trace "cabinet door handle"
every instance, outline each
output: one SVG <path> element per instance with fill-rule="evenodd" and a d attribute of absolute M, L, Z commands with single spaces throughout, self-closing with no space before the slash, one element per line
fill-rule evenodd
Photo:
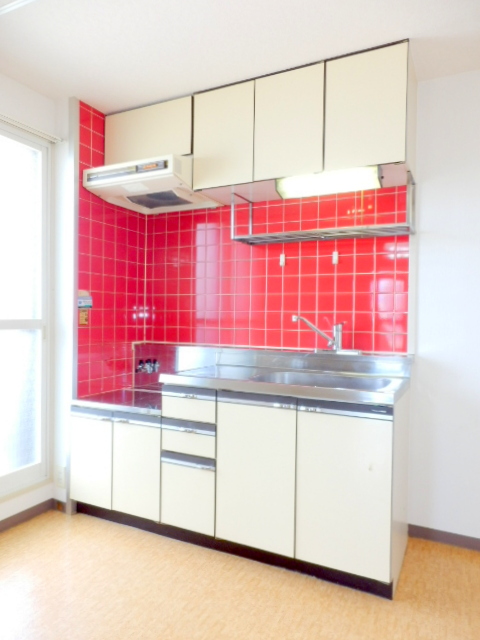
<path fill-rule="evenodd" d="M 164 451 L 161 456 L 161 462 L 203 470 L 210 471 L 215 471 L 215 460 L 212 460 L 196 456 L 191 456 L 187 454 L 182 454 Z"/>
<path fill-rule="evenodd" d="M 166 423 L 167 424 L 162 424 L 162 429 L 179 432 L 200 435 L 211 436 L 215 437 L 215 429 L 208 429 L 210 430 L 200 428 L 188 427 L 174 424 L 170 424 Z"/>
<path fill-rule="evenodd" d="M 211 465 L 202 464 L 188 461 L 182 461 L 162 458 L 162 463 L 166 463 L 193 468 L 202 470 L 211 471 L 215 471 L 215 467 Z"/>

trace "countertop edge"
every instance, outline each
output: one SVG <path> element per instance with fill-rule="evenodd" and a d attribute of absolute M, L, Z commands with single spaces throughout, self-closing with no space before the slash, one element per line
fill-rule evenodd
<path fill-rule="evenodd" d="M 72 399 L 70 405 L 73 406 L 94 409 L 102 409 L 106 411 L 119 411 L 137 414 L 157 416 L 161 416 L 162 414 L 160 409 L 143 408 L 128 405 L 108 403 L 99 401 L 94 401 L 86 399 Z"/>
<path fill-rule="evenodd" d="M 403 378 L 403 383 L 394 393 L 388 393 L 365 391 L 353 391 L 344 389 L 297 386 L 293 390 L 291 385 L 276 383 L 218 378 L 210 378 L 203 376 L 184 375 L 180 372 L 175 374 L 161 374 L 161 383 L 182 386 L 204 388 L 217 390 L 256 393 L 275 396 L 279 395 L 296 398 L 342 402 L 361 403 L 372 405 L 378 405 L 393 406 L 407 390 L 410 382 L 409 378 Z"/>

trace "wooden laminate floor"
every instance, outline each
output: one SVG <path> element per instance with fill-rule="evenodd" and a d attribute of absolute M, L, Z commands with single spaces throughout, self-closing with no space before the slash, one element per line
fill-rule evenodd
<path fill-rule="evenodd" d="M 480 553 L 416 539 L 410 540 L 398 590 L 393 602 L 301 575 L 80 514 L 71 517 L 52 511 L 0 534 L 0 639 L 70 640 L 144 639 L 187 640 L 207 639 L 370 640 L 480 640 Z"/>

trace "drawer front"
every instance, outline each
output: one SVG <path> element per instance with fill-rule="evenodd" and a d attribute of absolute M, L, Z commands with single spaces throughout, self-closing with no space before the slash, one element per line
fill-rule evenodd
<path fill-rule="evenodd" d="M 214 469 L 198 468 L 162 461 L 161 518 L 161 523 L 171 525 L 212 536 L 214 535 L 215 473 Z"/>
<path fill-rule="evenodd" d="M 164 394 L 162 397 L 162 416 L 184 420 L 203 422 L 215 424 L 216 420 L 216 404 L 215 400 L 206 400 L 202 399 L 181 397 L 177 396 Z"/>
<path fill-rule="evenodd" d="M 182 432 L 168 429 L 162 429 L 162 449 L 164 450 L 210 458 L 215 458 L 216 449 L 214 436 L 204 435 L 193 433 Z"/>

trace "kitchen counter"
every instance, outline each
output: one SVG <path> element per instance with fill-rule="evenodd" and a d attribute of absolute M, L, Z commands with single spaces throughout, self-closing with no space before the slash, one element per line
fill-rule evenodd
<path fill-rule="evenodd" d="M 168 345 L 169 351 L 156 351 L 163 390 L 133 389 L 104 393 L 72 402 L 70 497 L 89 513 L 117 514 L 121 521 L 135 524 L 148 520 L 162 533 L 176 532 L 184 539 L 227 551 L 242 549 L 243 555 L 292 568 L 389 597 L 393 595 L 408 537 L 406 515 L 409 398 L 408 391 L 411 358 L 402 356 L 372 356 L 232 349 Z M 153 375 L 149 379 L 151 388 L 158 383 Z"/>
<path fill-rule="evenodd" d="M 76 406 L 93 409 L 103 409 L 111 411 L 120 411 L 145 414 L 150 415 L 161 415 L 161 391 L 156 392 L 132 389 L 124 389 L 93 395 L 85 398 L 72 400 L 72 406 Z"/>
<path fill-rule="evenodd" d="M 160 359 L 160 383 L 179 386 L 283 396 L 331 401 L 393 406 L 409 387 L 411 356 L 387 355 L 340 355 L 330 351 L 323 351 L 319 353 L 192 346 L 164 345 L 165 353 Z M 72 406 L 155 415 L 161 415 L 161 391 L 149 391 L 142 389 L 124 389 L 117 391 L 107 392 L 72 401 Z"/>
<path fill-rule="evenodd" d="M 162 383 L 172 385 L 272 395 L 290 396 L 299 398 L 325 400 L 353 403 L 378 404 L 392 406 L 405 392 L 409 384 L 408 378 L 383 377 L 327 373 L 320 371 L 276 370 L 272 369 L 231 366 L 210 366 L 192 370 L 182 371 L 175 374 L 161 374 L 160 379 Z"/>

